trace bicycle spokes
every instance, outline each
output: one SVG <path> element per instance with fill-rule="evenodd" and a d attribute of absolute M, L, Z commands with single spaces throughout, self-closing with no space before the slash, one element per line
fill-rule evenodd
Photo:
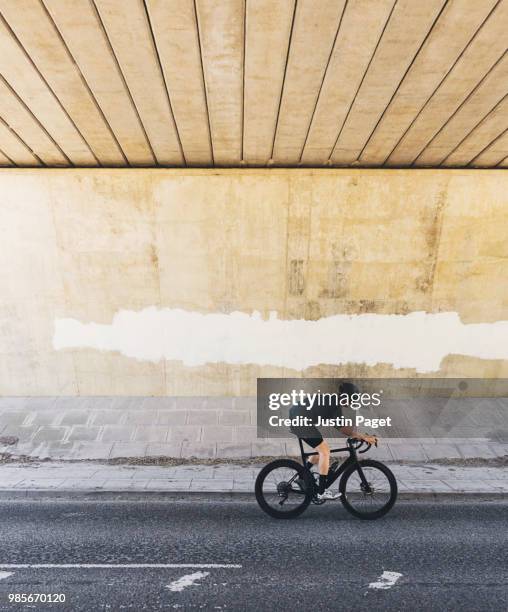
<path fill-rule="evenodd" d="M 356 507 L 359 511 L 374 512 L 384 507 L 389 501 L 391 497 L 391 492 L 390 483 L 385 474 L 376 468 L 368 467 L 364 467 L 363 472 L 365 479 L 364 483 L 358 472 L 352 473 L 347 482 L 345 494 L 350 504 Z"/>
<path fill-rule="evenodd" d="M 280 509 L 284 509 L 285 505 L 291 511 L 295 505 L 300 505 L 302 502 L 302 496 L 305 496 L 305 484 L 299 476 L 297 471 L 286 467 L 282 467 L 273 470 L 268 474 L 263 484 L 263 494 L 267 503 L 272 506 L 276 505 Z"/>

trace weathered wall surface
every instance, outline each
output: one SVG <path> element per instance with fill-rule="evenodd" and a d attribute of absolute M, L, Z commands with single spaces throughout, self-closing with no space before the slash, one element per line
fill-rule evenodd
<path fill-rule="evenodd" d="M 334 170 L 8 170 L 0 172 L 1 203 L 0 218 L 0 395 L 253 395 L 257 376 L 393 376 L 424 375 L 508 377 L 508 239 L 508 176 L 504 171 Z M 295 354 L 309 355 L 307 359 L 294 359 Z"/>

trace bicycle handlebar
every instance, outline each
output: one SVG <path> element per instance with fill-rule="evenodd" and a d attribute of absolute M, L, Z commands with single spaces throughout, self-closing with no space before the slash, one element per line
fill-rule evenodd
<path fill-rule="evenodd" d="M 348 438 L 348 443 L 356 449 L 360 455 L 361 454 L 366 453 L 370 449 L 372 445 L 368 443 L 363 440 L 359 440 L 355 438 Z M 366 445 L 366 448 L 362 450 L 358 450 L 364 445 Z"/>

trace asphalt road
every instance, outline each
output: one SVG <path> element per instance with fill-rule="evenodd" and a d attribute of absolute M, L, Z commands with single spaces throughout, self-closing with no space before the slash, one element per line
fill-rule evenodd
<path fill-rule="evenodd" d="M 491 502 L 459 503 L 421 503 L 399 502 L 388 516 L 375 522 L 361 521 L 348 515 L 338 502 L 328 502 L 322 507 L 311 507 L 300 519 L 279 522 L 264 515 L 253 502 L 193 501 L 118 502 L 6 501 L 0 502 L 0 564 L 116 564 L 124 567 L 26 568 L 0 567 L 0 610 L 128 610 L 191 609 L 222 610 L 335 610 L 346 607 L 357 610 L 467 611 L 508 609 L 507 504 Z M 65 594 L 65 604 L 8 604 L 8 594 Z M 146 567 L 146 564 L 234 564 L 242 567 Z M 369 586 L 379 581 L 387 589 Z"/>

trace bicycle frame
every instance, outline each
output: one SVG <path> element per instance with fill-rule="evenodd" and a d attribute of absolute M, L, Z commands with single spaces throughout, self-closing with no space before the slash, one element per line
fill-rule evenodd
<path fill-rule="evenodd" d="M 368 483 L 358 459 L 357 453 L 362 454 L 366 452 L 370 449 L 371 445 L 363 441 L 350 438 L 347 439 L 347 447 L 331 449 L 329 454 L 349 451 L 349 456 L 335 471 L 329 478 L 327 482 L 327 487 L 330 487 L 342 474 L 351 464 L 356 465 L 363 486 L 368 487 Z M 307 457 L 319 455 L 318 451 L 306 452 L 304 451 L 302 439 L 298 437 L 303 465 L 305 466 Z M 361 451 L 358 450 L 366 443 L 368 447 Z"/>

